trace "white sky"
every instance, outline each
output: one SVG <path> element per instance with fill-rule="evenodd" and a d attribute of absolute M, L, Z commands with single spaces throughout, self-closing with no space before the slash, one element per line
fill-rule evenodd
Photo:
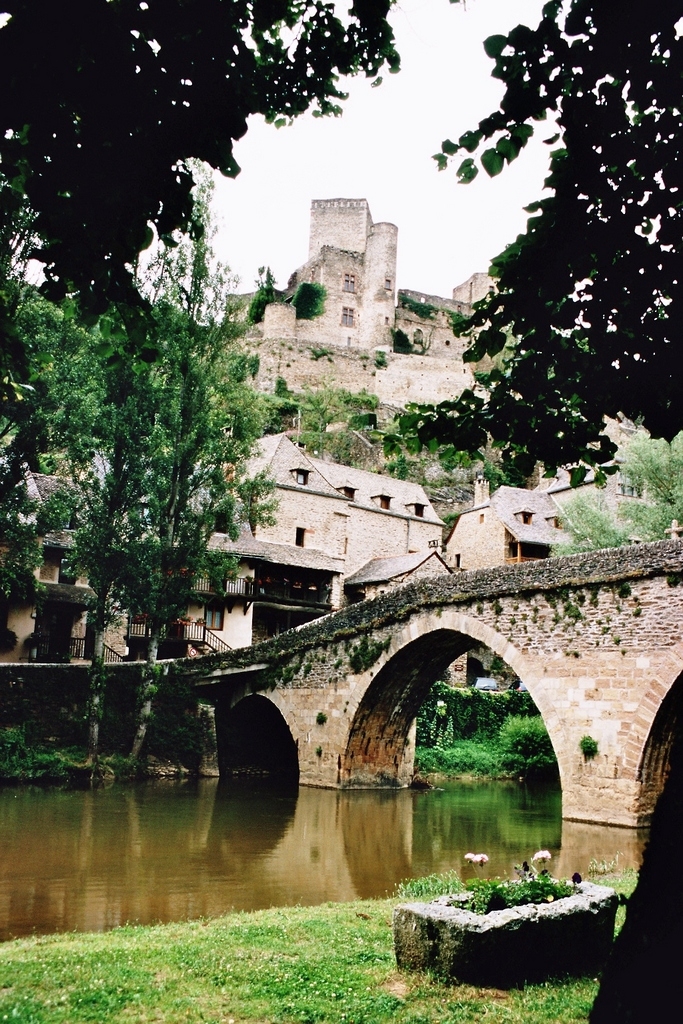
<path fill-rule="evenodd" d="M 518 159 L 493 180 L 482 171 L 470 186 L 457 183 L 454 165 L 440 173 L 431 157 L 446 137 L 455 140 L 498 106 L 503 85 L 489 76 L 494 63 L 484 54 L 482 42 L 489 35 L 506 32 L 521 22 L 536 27 L 544 0 L 473 0 L 452 4 L 445 0 L 402 0 L 391 17 L 403 66 L 398 75 L 385 74 L 382 86 L 373 89 L 365 78 L 349 80 L 343 87 L 350 95 L 341 118 L 320 119 L 305 114 L 291 126 L 278 129 L 252 117 L 247 135 L 236 145 L 235 156 L 243 171 L 234 181 L 216 175 L 217 255 L 240 276 L 242 290 L 251 291 L 259 265 L 270 264 L 280 288 L 286 285 L 289 274 L 307 259 L 310 200 L 341 197 L 368 199 L 374 221 L 391 221 L 399 227 L 398 286 L 446 296 L 473 272 L 487 269 L 488 262 L 524 229 L 527 216 L 522 209 L 540 195 L 550 149 L 539 140 L 552 134 L 553 126 L 544 123 Z"/>

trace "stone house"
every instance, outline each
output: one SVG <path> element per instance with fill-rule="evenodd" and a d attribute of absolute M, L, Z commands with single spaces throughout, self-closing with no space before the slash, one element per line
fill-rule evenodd
<path fill-rule="evenodd" d="M 253 474 L 266 470 L 274 481 L 278 500 L 277 521 L 273 526 L 257 526 L 253 535 L 245 528 L 237 542 L 222 534 L 214 534 L 210 545 L 235 555 L 240 560 L 237 580 L 227 581 L 225 594 L 207 593 L 206 604 L 189 606 L 188 617 L 193 620 L 182 636 L 199 651 L 205 648 L 194 643 L 190 633 L 209 627 L 208 646 L 217 639 L 231 647 L 243 646 L 302 624 L 341 607 L 345 602 L 345 579 L 376 559 L 395 563 L 383 586 L 399 583 L 411 573 L 426 574 L 448 571 L 439 554 L 443 525 L 422 488 L 416 484 L 310 457 L 285 434 L 264 437 L 248 469 Z M 353 599 L 358 600 L 360 588 L 352 588 Z"/>
<path fill-rule="evenodd" d="M 566 541 L 568 537 L 560 527 L 560 512 L 557 504 L 547 491 L 531 490 L 506 486 L 501 487 L 489 496 L 487 483 L 480 477 L 475 486 L 475 505 L 460 514 L 446 541 L 446 562 L 454 569 L 477 569 L 544 558 L 550 555 L 552 545 Z"/>
<path fill-rule="evenodd" d="M 17 636 L 16 645 L 9 651 L 0 651 L 0 662 L 23 662 L 27 661 L 58 662 L 84 658 L 90 655 L 86 626 L 88 598 L 94 596 L 85 579 L 71 576 L 67 568 L 68 551 L 72 543 L 71 530 L 63 529 L 38 538 L 42 553 L 42 562 L 34 572 L 42 592 L 38 600 L 8 602 L 0 611 L 4 620 L 0 623 Z M 29 472 L 26 477 L 26 485 L 30 499 L 41 503 L 66 486 L 64 480 L 53 476 Z"/>

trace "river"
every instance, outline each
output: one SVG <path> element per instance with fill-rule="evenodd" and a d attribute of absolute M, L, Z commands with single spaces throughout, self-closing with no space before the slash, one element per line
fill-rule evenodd
<path fill-rule="evenodd" d="M 106 930 L 128 922 L 151 923 L 215 916 L 230 911 L 390 895 L 399 880 L 457 868 L 467 879 L 474 871 L 463 859 L 466 851 L 488 853 L 487 875 L 509 876 L 513 866 L 541 847 L 551 850 L 555 875 L 586 874 L 590 859 L 611 860 L 619 852 L 619 867 L 638 866 L 645 834 L 636 831 L 561 821 L 561 793 L 556 786 L 533 788 L 513 782 L 448 782 L 434 791 L 336 791 L 307 788 L 282 789 L 261 783 L 211 780 L 194 782 L 157 781 L 82 791 L 32 786 L 0 788 L 0 939 L 70 930 Z"/>

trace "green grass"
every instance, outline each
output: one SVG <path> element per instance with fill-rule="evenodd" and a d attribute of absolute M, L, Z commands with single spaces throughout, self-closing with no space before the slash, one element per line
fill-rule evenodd
<path fill-rule="evenodd" d="M 485 1020 L 502 1024 L 569 1024 L 585 1022 L 598 986 L 594 979 L 563 980 L 506 992 L 461 985 L 447 986 L 426 975 L 398 972 L 393 955 L 390 922 L 395 899 L 231 914 L 217 920 L 151 927 L 126 927 L 104 934 L 62 935 L 14 941 L 0 946 L 0 1019 L 28 1024 L 119 1024 L 197 1022 L 208 1024 L 311 1024 L 328 1021 L 337 1024 L 457 1024 Z M 633 889 L 635 875 L 620 880 L 621 889 Z"/>
<path fill-rule="evenodd" d="M 502 752 L 494 741 L 458 740 L 447 748 L 435 747 L 418 747 L 416 751 L 415 769 L 424 774 L 439 774 L 453 776 L 507 777 L 510 773 L 503 768 L 502 759 Z"/>

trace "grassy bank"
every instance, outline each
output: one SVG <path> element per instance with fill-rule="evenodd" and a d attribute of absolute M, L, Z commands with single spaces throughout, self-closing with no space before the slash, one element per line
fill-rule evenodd
<path fill-rule="evenodd" d="M 458 1024 L 482 1019 L 509 1024 L 569 1024 L 586 1021 L 598 985 L 594 979 L 564 980 L 507 992 L 441 984 L 428 976 L 397 972 L 393 954 L 390 923 L 394 899 L 232 914 L 212 921 L 149 927 L 126 927 L 104 934 L 62 935 L 15 941 L 0 946 L 0 1019 L 32 1024 L 108 1024 L 200 1022 L 207 1024 L 285 1024 L 323 1022 L 351 1024 L 438 1024 Z M 617 888 L 627 893 L 634 887 L 635 874 L 617 878 Z"/>

